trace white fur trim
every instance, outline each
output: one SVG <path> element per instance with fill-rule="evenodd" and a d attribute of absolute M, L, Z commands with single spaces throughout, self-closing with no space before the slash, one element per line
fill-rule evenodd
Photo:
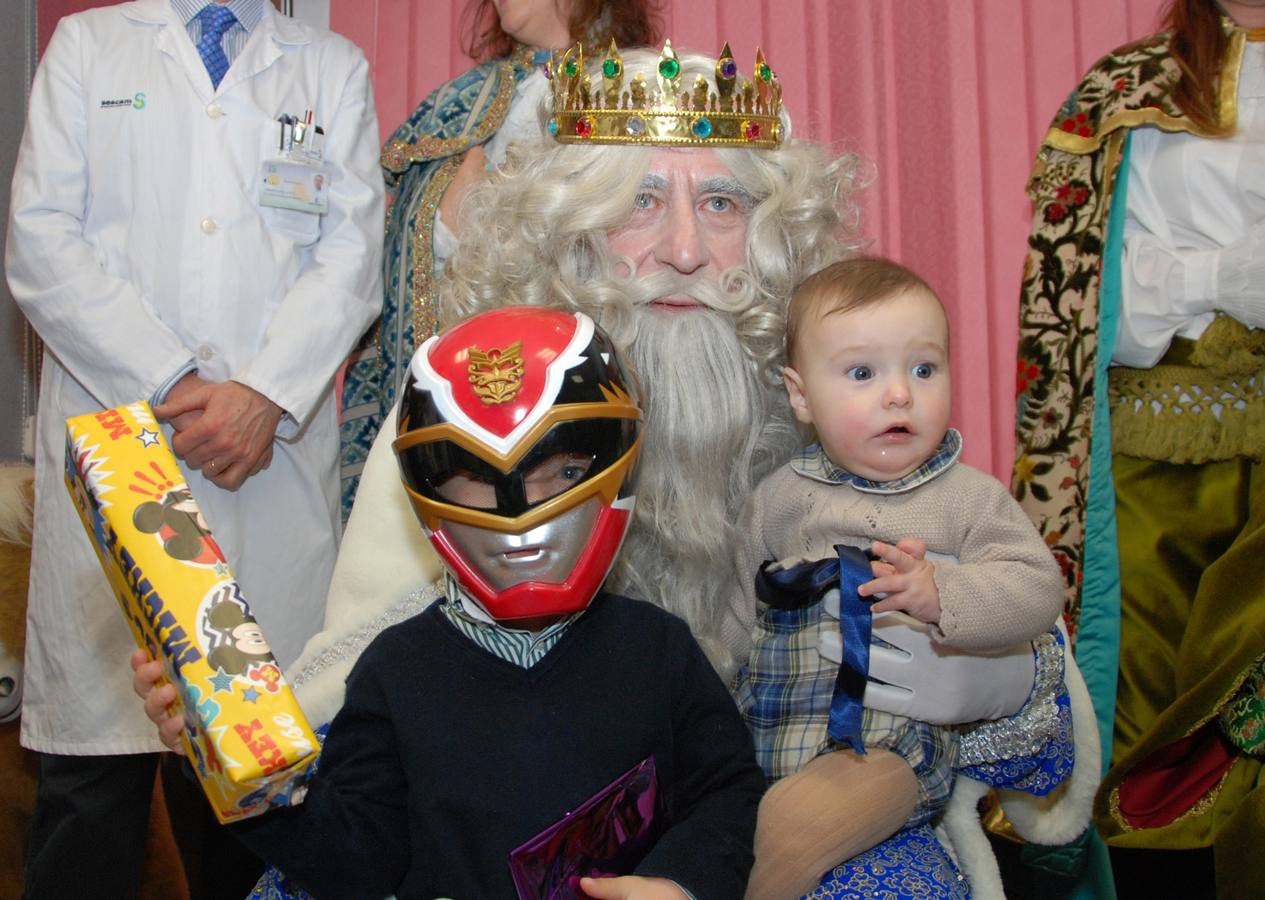
<path fill-rule="evenodd" d="M 1072 842 L 1089 827 L 1094 796 L 1101 780 L 1101 744 L 1095 715 L 1086 685 L 1071 653 L 1065 653 L 1065 679 L 1071 703 L 1075 757 L 1073 772 L 1065 783 L 1044 798 L 1014 791 L 999 791 L 999 798 L 1007 817 L 1019 835 L 1031 843 L 1055 846 Z"/>
<path fill-rule="evenodd" d="M 972 900 L 1005 900 L 1000 871 L 991 845 L 982 825 L 978 810 L 978 802 L 989 792 L 989 786 L 960 774 L 955 779 L 952 793 L 937 831 L 969 882 Z"/>
<path fill-rule="evenodd" d="M 1071 775 L 1059 788 L 1043 798 L 1019 791 L 998 790 L 999 800 L 1016 833 L 1031 843 L 1054 846 L 1072 842 L 1089 827 L 1093 801 L 1100 779 L 1101 746 L 1096 720 L 1086 685 L 1071 653 L 1065 651 L 1065 682 L 1068 689 L 1072 716 L 1075 762 Z M 1005 895 L 996 858 L 978 815 L 978 801 L 988 793 L 988 785 L 958 774 L 939 830 L 945 843 L 968 879 L 974 900 L 1004 900 Z"/>
<path fill-rule="evenodd" d="M 401 483 L 391 444 L 396 431 L 397 414 L 394 410 L 387 416 L 366 460 L 356 498 L 339 551 L 330 586 L 322 631 L 312 637 L 288 674 L 296 676 L 342 639 L 373 624 L 422 586 L 433 583 L 442 573 L 442 566 L 420 526 Z M 352 656 L 325 667 L 295 689 L 300 704 L 313 724 L 327 723 L 342 705 L 344 682 L 356 657 Z"/>

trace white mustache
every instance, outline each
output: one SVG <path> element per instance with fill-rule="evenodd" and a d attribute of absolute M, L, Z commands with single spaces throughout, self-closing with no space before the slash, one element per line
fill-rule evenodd
<path fill-rule="evenodd" d="M 727 291 L 722 285 L 708 279 L 672 272 L 661 272 L 629 280 L 624 286 L 630 300 L 638 307 L 646 306 L 663 297 L 685 297 L 695 301 L 712 310 L 729 313 L 740 312 L 751 303 L 740 293 Z"/>

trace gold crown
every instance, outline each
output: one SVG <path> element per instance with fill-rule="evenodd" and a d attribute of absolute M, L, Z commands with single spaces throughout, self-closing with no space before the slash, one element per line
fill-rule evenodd
<path fill-rule="evenodd" d="M 700 73 L 691 86 L 682 85 L 682 66 L 669 40 L 665 42 L 656 69 L 657 90 L 650 90 L 644 73 L 637 72 L 626 85 L 623 60 L 612 39 L 601 67 L 601 85 L 595 88 L 585 70 L 583 48 L 579 44 L 549 64 L 554 109 L 547 126 L 550 134 L 560 143 L 732 146 L 768 149 L 778 148 L 783 138 L 781 86 L 759 48 L 756 52 L 753 81 L 741 78 L 727 42 L 715 64 L 715 90 Z"/>

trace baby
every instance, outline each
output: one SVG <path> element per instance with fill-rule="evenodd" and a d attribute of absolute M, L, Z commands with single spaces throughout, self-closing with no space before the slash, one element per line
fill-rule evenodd
<path fill-rule="evenodd" d="M 748 669 L 739 675 L 738 695 L 766 775 L 774 784 L 761 804 L 749 898 L 800 896 L 835 861 L 860 853 L 905 826 L 927 821 L 941 812 L 951 789 L 959 735 L 951 729 L 861 707 L 872 614 L 909 615 L 927 627 L 935 642 L 976 653 L 1000 650 L 1048 631 L 1063 607 L 1063 580 L 1057 563 L 1022 510 L 999 481 L 958 461 L 963 439 L 948 426 L 950 407 L 949 336 L 945 310 L 926 282 L 904 267 L 880 258 L 853 258 L 820 271 L 796 288 L 788 312 L 786 385 L 797 420 L 815 429 L 818 440 L 761 483 L 744 509 L 737 557 L 742 621 L 758 616 Z M 829 565 L 793 563 L 827 557 Z"/>

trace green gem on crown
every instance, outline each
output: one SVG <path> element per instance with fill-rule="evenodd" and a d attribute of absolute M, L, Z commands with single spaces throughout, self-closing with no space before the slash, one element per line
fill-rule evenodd
<path fill-rule="evenodd" d="M 783 130 L 778 119 L 782 109 L 781 90 L 776 74 L 757 47 L 751 82 L 741 81 L 730 47 L 726 44 L 714 65 L 715 83 L 710 86 L 701 74 L 687 90 L 682 89 L 685 67 L 666 39 L 658 59 L 649 70 L 638 71 L 628 86 L 623 82 L 630 74 L 613 39 L 606 52 L 586 61 L 579 44 L 560 59 L 552 55 L 548 73 L 552 76 L 553 118 L 548 124 L 549 133 L 561 144 L 595 143 L 600 144 L 634 143 L 671 146 L 683 143 L 722 146 L 774 147 L 783 142 Z M 586 71 L 605 84 L 591 85 Z M 658 77 L 657 91 L 649 86 L 646 80 Z"/>

